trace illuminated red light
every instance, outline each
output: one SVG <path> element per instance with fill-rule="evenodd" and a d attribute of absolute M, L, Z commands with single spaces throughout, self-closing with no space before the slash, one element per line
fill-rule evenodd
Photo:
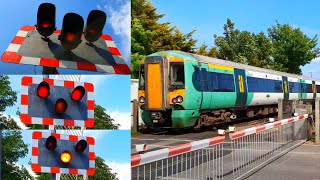
<path fill-rule="evenodd" d="M 61 98 L 57 100 L 55 104 L 55 112 L 59 113 L 63 113 L 67 110 L 68 106 L 66 101 L 63 99 Z"/>
<path fill-rule="evenodd" d="M 71 33 L 66 33 L 65 38 L 67 41 L 72 42 L 76 40 L 77 38 L 75 34 Z"/>
<path fill-rule="evenodd" d="M 44 82 L 41 82 L 38 86 L 37 91 L 37 95 L 42 98 L 47 98 L 50 94 L 50 87 L 48 83 L 43 81 Z"/>
<path fill-rule="evenodd" d="M 50 27 L 50 23 L 46 22 L 42 22 L 41 27 L 46 28 Z"/>
<path fill-rule="evenodd" d="M 71 96 L 70 94 L 72 100 L 76 101 L 80 101 L 84 95 L 85 94 L 85 90 L 83 86 L 78 86 L 72 91 Z"/>

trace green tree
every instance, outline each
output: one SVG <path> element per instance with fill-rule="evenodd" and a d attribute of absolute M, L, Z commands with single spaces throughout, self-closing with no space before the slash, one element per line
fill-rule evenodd
<path fill-rule="evenodd" d="M 311 62 L 311 60 L 319 56 L 319 49 L 316 47 L 318 39 L 317 36 L 310 38 L 306 35 L 298 28 L 294 28 L 288 24 L 284 24 L 282 25 L 277 22 L 275 23 L 277 24 L 268 29 L 268 35 L 272 43 L 273 51 L 272 55 L 274 62 L 278 63 L 283 65 L 285 71 L 289 73 L 301 74 L 300 66 L 304 65 Z"/>
<path fill-rule="evenodd" d="M 134 61 L 131 61 L 131 78 L 137 78 L 139 73 L 139 62 L 145 58 L 145 56 L 153 53 L 158 51 L 167 50 L 179 50 L 187 52 L 194 52 L 196 40 L 192 37 L 194 33 L 194 31 L 184 34 L 177 28 L 166 22 L 160 24 L 159 20 L 166 15 L 162 14 L 158 14 L 155 7 L 151 3 L 149 0 L 132 0 L 131 7 L 132 11 L 131 13 L 132 17 L 131 28 L 131 59 Z"/>
<path fill-rule="evenodd" d="M 8 117 L 4 116 L 0 113 L 0 129 L 21 129 L 17 124 L 15 120 L 9 115 Z"/>
<path fill-rule="evenodd" d="M 15 130 L 3 130 L 2 133 L 2 160 L 1 164 L 2 168 L 2 179 L 5 180 L 12 180 L 29 179 L 33 179 L 26 168 L 23 166 L 20 167 L 16 164 L 19 159 L 22 158 L 26 157 L 28 153 L 28 145 L 23 142 L 22 137 L 21 131 Z"/>
<path fill-rule="evenodd" d="M 14 104 L 17 100 L 17 92 L 12 90 L 11 86 L 10 88 L 10 84 L 9 77 L 6 75 L 0 75 L 0 108 L 0 112 L 3 111 L 5 111 L 6 108 L 9 107 L 13 106 Z"/>
<path fill-rule="evenodd" d="M 213 48 L 208 49 L 208 46 L 205 44 L 203 44 L 199 46 L 195 52 L 195 54 L 206 56 L 211 57 L 217 57 L 217 51 L 216 47 L 211 47 Z"/>

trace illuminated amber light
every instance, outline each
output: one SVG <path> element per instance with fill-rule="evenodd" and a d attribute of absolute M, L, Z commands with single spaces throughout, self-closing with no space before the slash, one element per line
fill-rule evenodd
<path fill-rule="evenodd" d="M 72 160 L 72 156 L 71 155 L 68 151 L 63 151 L 65 152 L 61 153 L 60 158 L 63 163 L 68 163 Z"/>

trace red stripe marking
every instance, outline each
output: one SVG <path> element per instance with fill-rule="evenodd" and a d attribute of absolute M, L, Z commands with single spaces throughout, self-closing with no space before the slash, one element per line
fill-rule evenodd
<path fill-rule="evenodd" d="M 118 64 L 115 66 L 113 66 L 113 68 L 116 74 L 131 74 L 131 70 L 129 68 L 126 64 Z"/>
<path fill-rule="evenodd" d="M 84 88 L 89 92 L 94 92 L 94 88 L 93 84 L 89 83 L 84 83 Z"/>
<path fill-rule="evenodd" d="M 1 59 L 2 59 L 2 61 L 6 62 L 19 64 L 22 58 L 22 56 L 20 56 L 15 52 L 11 52 L 8 51 L 4 52 Z"/>
<path fill-rule="evenodd" d="M 40 64 L 39 64 L 40 66 L 53 67 L 59 67 L 59 60 L 53 59 L 41 58 L 40 60 Z"/>
<path fill-rule="evenodd" d="M 121 56 L 121 54 L 119 50 L 117 48 L 113 47 L 108 47 L 111 54 L 117 56 Z"/>
<path fill-rule="evenodd" d="M 53 136 L 58 140 L 60 140 L 60 134 L 51 133 L 51 136 Z"/>
<path fill-rule="evenodd" d="M 85 122 L 85 127 L 90 128 L 94 127 L 94 119 L 92 118 L 88 118 Z"/>
<path fill-rule="evenodd" d="M 275 123 L 274 121 L 274 126 L 277 127 L 277 126 L 281 126 L 281 121 L 276 121 Z"/>
<path fill-rule="evenodd" d="M 210 141 L 209 146 L 217 144 L 219 144 L 225 141 L 225 136 L 216 136 L 218 137 L 209 138 Z"/>
<path fill-rule="evenodd" d="M 72 141 L 77 142 L 78 140 L 78 136 L 73 135 L 69 135 L 69 140 Z"/>
<path fill-rule="evenodd" d="M 42 138 L 42 132 L 38 132 L 36 131 L 32 133 L 32 139 L 36 139 L 34 140 L 41 138 Z"/>
<path fill-rule="evenodd" d="M 93 152 L 89 152 L 89 160 L 95 160 L 95 153 Z"/>
<path fill-rule="evenodd" d="M 187 152 L 189 152 L 190 151 L 192 147 L 191 143 L 187 143 L 185 144 L 179 145 L 167 148 L 169 149 L 169 155 L 168 155 L 169 157 L 181 154 Z"/>
<path fill-rule="evenodd" d="M 112 37 L 108 35 L 104 34 L 99 37 L 101 38 L 103 38 L 101 39 L 112 41 Z"/>
<path fill-rule="evenodd" d="M 234 139 L 241 138 L 239 137 L 245 136 L 245 131 L 243 130 L 238 130 L 240 131 L 235 131 L 235 132 L 230 134 L 231 138 Z"/>
<path fill-rule="evenodd" d="M 21 94 L 21 105 L 28 105 L 28 95 Z"/>
<path fill-rule="evenodd" d="M 25 38 L 26 37 L 15 36 L 15 37 L 12 41 L 11 43 L 14 44 L 22 44 Z"/>
<path fill-rule="evenodd" d="M 87 171 L 87 175 L 89 176 L 93 176 L 95 173 L 95 168 L 89 168 Z"/>
<path fill-rule="evenodd" d="M 38 147 L 32 147 L 32 156 L 38 156 Z"/>
<path fill-rule="evenodd" d="M 304 119 L 304 115 L 300 115 L 302 116 L 299 116 L 299 119 Z"/>
<path fill-rule="evenodd" d="M 28 115 L 29 114 L 20 114 L 20 120 L 25 124 L 31 124 L 32 122 L 31 116 L 30 118 Z"/>
<path fill-rule="evenodd" d="M 87 102 L 88 110 L 94 110 L 94 101 L 92 100 L 88 100 Z"/>
<path fill-rule="evenodd" d="M 32 84 L 33 80 L 32 77 L 22 77 L 21 85 L 24 86 L 29 86 L 27 85 Z"/>
<path fill-rule="evenodd" d="M 88 144 L 93 145 L 95 144 L 95 142 L 94 138 L 90 137 L 86 137 L 86 142 L 87 140 Z"/>
<path fill-rule="evenodd" d="M 93 64 L 81 62 L 77 62 L 77 68 L 80 70 L 95 71 L 97 71 L 96 68 L 97 67 Z"/>
<path fill-rule="evenodd" d="M 73 88 L 76 86 L 73 84 L 76 84 L 72 81 L 64 81 L 64 87 L 69 88 Z"/>
<path fill-rule="evenodd" d="M 31 167 L 32 171 L 37 172 L 41 172 L 41 167 L 37 164 L 31 164 Z"/>
<path fill-rule="evenodd" d="M 287 120 L 289 121 L 287 122 L 292 123 L 294 120 L 294 118 L 291 118 Z"/>
<path fill-rule="evenodd" d="M 74 120 L 64 120 L 64 126 L 74 126 Z"/>
<path fill-rule="evenodd" d="M 141 160 L 141 156 L 138 154 L 136 155 L 131 156 L 131 167 L 134 167 L 140 164 Z"/>
<path fill-rule="evenodd" d="M 52 167 L 50 167 L 50 173 L 60 173 L 60 168 Z"/>
<path fill-rule="evenodd" d="M 28 31 L 34 30 L 37 28 L 34 26 L 24 26 L 19 30 Z"/>
<path fill-rule="evenodd" d="M 54 86 L 54 80 L 53 79 L 43 78 L 43 81 L 47 82 L 50 86 Z"/>
<path fill-rule="evenodd" d="M 61 30 L 55 30 L 54 33 L 57 34 L 61 34 Z"/>
<path fill-rule="evenodd" d="M 267 128 L 266 127 L 265 125 L 260 125 L 256 127 L 256 133 L 263 131 Z"/>
<path fill-rule="evenodd" d="M 53 118 L 43 118 L 43 124 L 48 125 L 53 125 Z"/>
<path fill-rule="evenodd" d="M 71 169 L 70 167 L 69 172 L 69 174 L 78 174 L 78 169 Z"/>

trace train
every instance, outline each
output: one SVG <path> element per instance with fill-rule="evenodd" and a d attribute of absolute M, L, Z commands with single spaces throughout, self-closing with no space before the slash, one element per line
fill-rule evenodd
<path fill-rule="evenodd" d="M 282 72 L 246 65 L 225 60 L 188 53 L 180 51 L 160 51 L 147 56 L 140 64 L 138 94 L 138 98 L 141 115 L 142 120 L 147 127 L 167 128 L 176 129 L 192 127 L 196 129 L 221 123 L 234 121 L 245 117 L 247 118 L 277 113 L 277 109 L 278 99 L 290 100 L 307 99 L 311 100 L 320 96 L 320 80 Z"/>

